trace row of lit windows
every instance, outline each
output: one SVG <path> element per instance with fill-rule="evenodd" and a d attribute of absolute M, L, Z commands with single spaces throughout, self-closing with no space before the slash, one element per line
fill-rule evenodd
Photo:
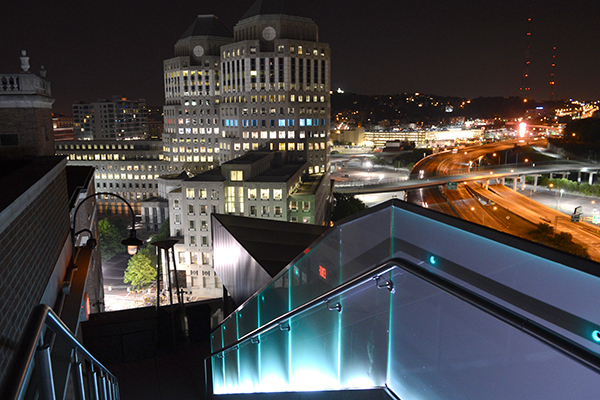
<path fill-rule="evenodd" d="M 99 150 L 111 150 L 109 149 L 116 150 L 135 150 L 135 146 L 132 144 L 72 144 L 59 144 L 55 147 L 60 150 Z"/>
<path fill-rule="evenodd" d="M 207 162 L 211 163 L 215 160 L 213 156 L 175 156 L 171 157 L 169 156 L 165 156 L 165 161 L 180 162 Z"/>
<path fill-rule="evenodd" d="M 207 199 L 208 191 L 208 189 L 204 188 L 198 188 L 196 191 L 196 188 L 186 188 L 186 199 L 195 199 L 196 197 L 196 192 L 198 195 L 198 199 Z M 218 190 L 213 188 L 210 193 L 211 195 L 211 199 L 216 200 L 214 199 L 219 200 L 219 192 Z M 177 204 L 179 203 L 173 203 L 175 204 L 173 205 Z"/>
<path fill-rule="evenodd" d="M 108 179 L 111 180 L 115 179 L 128 180 L 146 180 L 146 179 L 150 180 L 159 178 L 159 174 L 146 174 L 148 175 L 143 174 L 115 173 L 95 173 L 96 179 L 100 179 L 104 180 Z"/>
<path fill-rule="evenodd" d="M 129 156 L 114 154 L 69 154 L 68 157 L 69 160 L 86 161 L 124 161 L 131 157 Z M 162 160 L 163 158 L 162 154 L 147 154 L 141 157 L 150 160 Z"/>
<path fill-rule="evenodd" d="M 297 45 L 299 46 L 290 46 L 289 48 L 290 54 L 294 54 L 310 56 L 319 56 L 324 57 L 326 56 L 326 52 L 325 48 L 312 48 L 309 46 Z M 222 52 L 222 58 L 224 59 L 243 56 L 245 55 L 245 48 L 239 48 Z M 278 45 L 277 50 L 278 53 L 283 54 L 286 52 L 286 45 Z M 257 46 L 250 46 L 249 50 L 250 54 L 257 54 Z"/>
<path fill-rule="evenodd" d="M 218 134 L 219 132 L 219 128 L 215 127 L 216 128 L 198 128 L 194 127 L 192 128 L 178 128 L 178 133 L 181 134 L 199 134 L 197 133 L 204 134 L 212 134 L 210 133 Z M 219 120 L 215 119 L 215 124 L 217 124 Z"/>
<path fill-rule="evenodd" d="M 182 153 L 219 153 L 220 149 L 217 147 L 214 148 L 202 146 L 200 147 L 186 147 L 188 148 L 182 147 L 173 147 L 172 149 L 168 147 L 165 147 L 165 152 Z"/>
<path fill-rule="evenodd" d="M 268 120 L 264 119 L 259 120 L 257 119 L 243 119 L 241 125 L 243 127 L 258 127 L 260 122 L 260 127 L 266 127 L 268 122 L 268 126 L 273 127 L 277 126 L 280 127 L 295 127 L 296 119 L 286 119 L 272 119 Z M 326 119 L 299 118 L 298 121 L 298 126 L 302 127 L 319 126 L 326 126 Z M 239 127 L 239 120 L 235 119 L 224 119 L 221 124 L 225 127 Z"/>
<path fill-rule="evenodd" d="M 131 164 L 114 165 L 108 164 L 94 165 L 95 170 L 124 171 L 149 171 L 147 172 L 156 171 L 165 171 L 166 166 L 163 162 L 159 164 L 143 165 Z"/>

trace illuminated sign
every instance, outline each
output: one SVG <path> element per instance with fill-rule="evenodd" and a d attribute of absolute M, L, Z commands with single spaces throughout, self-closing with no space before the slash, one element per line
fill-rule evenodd
<path fill-rule="evenodd" d="M 321 277 L 326 280 L 327 278 L 327 270 L 323 267 L 319 265 L 319 273 L 320 277 Z"/>

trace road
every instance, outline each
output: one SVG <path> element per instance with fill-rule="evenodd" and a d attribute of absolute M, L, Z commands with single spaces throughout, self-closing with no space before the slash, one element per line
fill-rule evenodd
<path fill-rule="evenodd" d="M 553 227 L 557 227 L 557 231 L 571 234 L 574 242 L 586 247 L 592 260 L 600 262 L 600 236 L 598 227 L 587 222 L 571 223 L 570 215 L 576 206 L 583 205 L 583 217 L 591 217 L 594 213 L 594 208 L 600 208 L 600 199 L 587 198 L 559 193 L 541 187 L 535 193 L 531 190 L 517 192 L 500 184 L 492 185 L 485 189 L 481 182 L 487 181 L 490 171 L 481 173 L 478 181 L 466 181 L 458 184 L 454 190 L 449 189 L 443 182 L 434 186 L 408 190 L 405 197 L 404 191 L 356 195 L 369 206 L 385 201 L 393 197 L 404 198 L 413 203 L 520 237 L 528 237 L 528 232 L 534 230 L 539 223 L 545 223 Z M 445 176 L 470 173 L 475 166 L 503 164 L 505 161 L 524 164 L 524 159 L 519 160 L 519 149 L 514 146 L 525 145 L 545 146 L 545 140 L 522 142 L 516 140 L 468 148 L 455 153 L 449 152 L 440 153 L 427 157 L 419 162 L 412 171 L 412 178 L 433 179 Z M 358 168 L 351 170 L 342 170 L 332 174 L 336 180 L 365 180 L 382 179 L 375 171 L 365 172 Z M 526 157 L 522 152 L 520 157 Z"/>

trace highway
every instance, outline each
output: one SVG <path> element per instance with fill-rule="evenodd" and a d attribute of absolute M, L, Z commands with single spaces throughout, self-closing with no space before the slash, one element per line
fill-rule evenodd
<path fill-rule="evenodd" d="M 600 237 L 597 227 L 585 222 L 571 223 L 570 213 L 574 211 L 569 209 L 569 215 L 533 200 L 533 191 L 528 197 L 501 184 L 491 184 L 486 188 L 485 184 L 491 175 L 483 173 L 479 179 L 475 178 L 476 173 L 471 173 L 472 180 L 457 183 L 455 190 L 443 185 L 415 190 L 408 190 L 406 200 L 426 207 L 517 236 L 527 238 L 529 232 L 535 229 L 538 224 L 545 223 L 555 228 L 559 232 L 571 233 L 574 242 L 586 247 L 591 259 L 600 262 Z M 460 154 L 444 153 L 430 156 L 418 163 L 410 174 L 424 179 L 455 174 L 459 170 L 469 173 L 471 168 L 484 160 L 488 163 L 495 158 L 499 158 L 501 151 L 510 152 L 506 156 L 510 157 L 512 152 L 516 153 L 515 142 L 503 142 L 460 150 Z"/>
<path fill-rule="evenodd" d="M 592 217 L 596 202 L 600 206 L 600 200 L 566 195 L 556 198 L 556 192 L 549 192 L 547 188 L 538 187 L 538 192 L 533 192 L 533 186 L 529 184 L 526 192 L 513 190 L 501 184 L 500 178 L 547 173 L 582 167 L 581 163 L 558 159 L 555 155 L 545 152 L 546 140 L 530 140 L 524 141 L 516 140 L 494 143 L 431 155 L 418 162 L 410 173 L 410 181 L 407 171 L 371 167 L 366 171 L 358 165 L 353 168 L 345 168 L 331 174 L 336 181 L 336 191 L 354 193 L 369 206 L 382 202 L 393 197 L 404 198 L 410 202 L 516 236 L 528 238 L 528 233 L 536 228 L 537 224 L 544 223 L 557 228 L 557 232 L 571 233 L 574 242 L 586 247 L 592 260 L 600 262 L 600 236 L 598 227 L 587 222 L 572 223 L 570 217 L 575 206 L 585 203 L 584 216 Z M 524 159 L 526 153 L 519 151 L 519 146 L 533 146 L 548 159 L 553 157 L 557 160 L 547 164 Z M 448 182 L 456 182 L 455 188 L 449 188 Z"/>

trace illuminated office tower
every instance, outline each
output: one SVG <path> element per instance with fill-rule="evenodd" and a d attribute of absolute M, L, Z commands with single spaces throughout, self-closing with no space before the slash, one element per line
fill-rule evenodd
<path fill-rule="evenodd" d="M 219 77 L 220 65 L 220 46 L 233 42 L 233 36 L 214 15 L 200 15 L 175 44 L 175 57 L 164 61 L 164 84 L 165 94 L 163 142 L 164 159 L 172 164 L 174 171 L 186 169 L 194 173 L 210 169 L 218 165 L 219 149 L 221 134 L 219 121 L 220 83 Z"/>
<path fill-rule="evenodd" d="M 318 42 L 318 27 L 302 10 L 289 1 L 268 1 L 258 0 L 234 27 L 235 42 L 221 46 L 221 127 L 224 140 L 221 144 L 220 161 L 224 162 L 238 157 L 247 151 L 263 148 L 274 151 L 285 151 L 287 160 L 309 162 L 309 174 L 327 172 L 329 162 L 327 145 L 329 129 L 330 101 L 330 52 L 328 44 Z"/>

